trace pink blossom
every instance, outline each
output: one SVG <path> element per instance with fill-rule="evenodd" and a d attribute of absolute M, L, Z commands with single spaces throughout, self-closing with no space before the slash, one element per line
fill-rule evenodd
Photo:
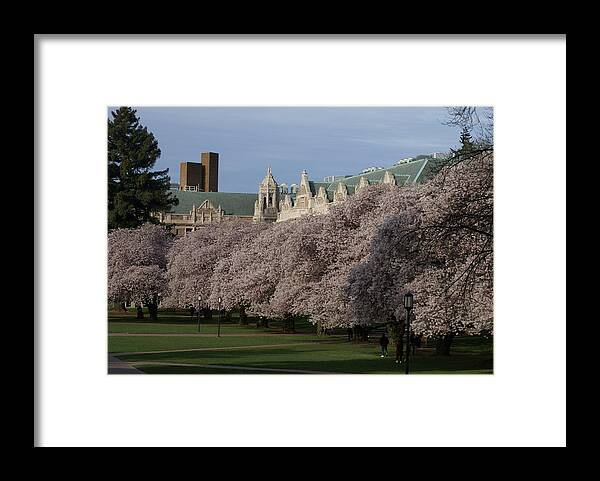
<path fill-rule="evenodd" d="M 132 302 L 140 304 L 156 303 L 158 296 L 166 294 L 166 255 L 173 241 L 172 236 L 165 227 L 151 224 L 146 224 L 136 229 L 117 229 L 110 232 L 108 236 L 108 295 L 110 300 L 114 302 Z"/>

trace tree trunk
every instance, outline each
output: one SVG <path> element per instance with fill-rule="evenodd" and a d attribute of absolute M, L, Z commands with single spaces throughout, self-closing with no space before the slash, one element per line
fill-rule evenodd
<path fill-rule="evenodd" d="M 449 356 L 452 342 L 454 337 L 454 333 L 452 333 L 436 339 L 436 355 Z"/>
<path fill-rule="evenodd" d="M 202 309 L 203 318 L 209 320 L 207 319 L 212 319 L 212 311 L 210 308 L 206 307 Z"/>
<path fill-rule="evenodd" d="M 364 342 L 368 341 L 368 328 L 365 326 L 355 326 L 351 329 L 353 329 L 353 337 L 355 341 Z"/>
<path fill-rule="evenodd" d="M 136 319 L 144 319 L 144 315 L 142 307 L 140 305 L 136 305 Z"/>
<path fill-rule="evenodd" d="M 322 336 L 325 334 L 325 330 L 322 325 L 321 321 L 317 321 L 316 327 L 316 331 L 318 336 Z"/>
<path fill-rule="evenodd" d="M 282 322 L 283 328 L 283 332 L 286 333 L 295 333 L 295 319 L 291 316 L 288 315 L 283 318 L 283 324 Z"/>
<path fill-rule="evenodd" d="M 120 302 L 120 309 L 124 312 L 128 312 L 126 305 L 123 301 L 121 304 Z"/>
<path fill-rule="evenodd" d="M 150 320 L 155 321 L 158 319 L 158 305 L 155 303 L 151 303 L 153 304 L 148 304 L 148 308 L 149 312 Z"/>
<path fill-rule="evenodd" d="M 248 325 L 248 318 L 244 307 L 242 306 L 239 310 L 239 324 L 242 325 Z"/>

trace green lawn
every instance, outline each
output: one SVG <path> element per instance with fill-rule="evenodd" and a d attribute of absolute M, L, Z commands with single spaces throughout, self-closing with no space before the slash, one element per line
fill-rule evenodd
<path fill-rule="evenodd" d="M 197 319 L 192 319 L 189 314 L 177 313 L 159 314 L 158 321 L 150 321 L 148 317 L 143 320 L 137 320 L 134 313 L 125 314 L 119 313 L 109 313 L 108 333 L 163 333 L 167 334 L 176 333 L 187 333 L 191 334 L 199 332 Z M 256 327 L 256 319 L 249 317 L 249 325 L 245 326 L 239 325 L 237 314 L 235 312 L 230 321 L 221 320 L 221 334 L 257 334 L 261 333 L 270 334 L 282 332 L 282 324 L 277 321 L 270 322 L 269 328 Z M 218 320 L 216 313 L 211 320 L 200 319 L 200 332 L 204 334 L 216 334 Z M 303 334 L 316 334 L 316 328 L 305 319 L 296 320 L 296 333 Z"/>
<path fill-rule="evenodd" d="M 119 356 L 123 361 L 127 361 L 146 373 L 167 374 L 248 374 L 269 372 L 252 370 L 252 368 L 290 369 L 339 373 L 366 373 L 373 374 L 404 373 L 404 366 L 395 364 L 393 346 L 389 358 L 379 358 L 376 338 L 368 343 L 347 342 L 344 335 L 317 336 L 314 327 L 305 321 L 298 321 L 296 326 L 299 333 L 294 335 L 282 335 L 280 325 L 273 321 L 269 328 L 257 328 L 252 324 L 248 326 L 239 326 L 234 318 L 230 323 L 223 323 L 221 332 L 225 337 L 165 336 L 108 336 L 109 352 L 126 352 L 183 350 L 183 352 L 157 352 Z M 422 348 L 411 361 L 411 372 L 422 374 L 491 374 L 493 370 L 493 339 L 478 337 L 457 337 L 454 342 L 451 356 L 436 356 L 432 349 Z M 197 332 L 197 324 L 187 316 L 175 313 L 161 314 L 158 322 L 136 321 L 132 314 L 113 314 L 109 316 L 109 333 L 161 334 L 193 334 Z M 216 324 L 204 324 L 200 326 L 202 334 L 216 334 Z M 243 367 L 249 370 L 202 367 L 210 365 Z M 154 363 L 182 363 L 190 366 L 165 366 Z M 204 351 L 190 351 L 203 348 L 213 349 Z"/>
<path fill-rule="evenodd" d="M 232 374 L 236 375 L 245 374 L 279 374 L 279 373 L 259 371 L 259 370 L 254 371 L 248 370 L 241 371 L 240 369 L 213 368 L 185 367 L 171 366 L 144 366 L 143 368 L 137 367 L 147 374 Z M 298 373 L 285 373 L 288 374 L 303 374 L 300 372 Z"/>
<path fill-rule="evenodd" d="M 135 337 L 123 337 L 109 336 L 108 344 L 109 352 L 128 352 L 151 351 L 209 348 L 217 348 L 247 346 L 259 346 L 263 345 L 317 342 L 321 340 L 315 336 L 297 335 L 291 336 L 263 335 L 263 336 L 241 337 L 243 336 L 219 337 L 174 337 L 161 336 Z"/>
<path fill-rule="evenodd" d="M 293 369 L 339 373 L 356 373 L 375 374 L 404 373 L 403 367 L 394 363 L 393 358 L 380 358 L 374 345 L 360 345 L 339 344 L 335 345 L 301 346 L 291 346 L 284 348 L 259 348 L 227 352 L 186 352 L 180 353 L 124 356 L 120 358 L 126 361 L 165 362 L 206 365 L 241 366 L 250 368 L 254 367 L 278 369 Z M 439 358 L 428 353 L 416 356 L 411 362 L 411 372 L 425 374 L 480 374 L 491 373 L 490 362 L 475 355 L 455 354 L 445 358 Z M 156 366 L 149 365 L 137 366 L 143 371 L 156 373 L 185 371 L 199 373 L 207 372 L 224 373 L 223 370 L 207 371 L 203 368 Z M 231 373 L 243 373 L 237 370 Z"/>
<path fill-rule="evenodd" d="M 217 334 L 217 324 L 201 324 L 199 331 L 197 324 L 184 323 L 165 323 L 167 324 L 145 322 L 141 323 L 131 322 L 109 322 L 109 333 L 154 334 L 158 333 L 167 334 L 194 334 L 198 333 L 205 334 Z M 221 334 L 256 334 L 278 332 L 274 329 L 256 328 L 222 323 L 221 330 Z"/>

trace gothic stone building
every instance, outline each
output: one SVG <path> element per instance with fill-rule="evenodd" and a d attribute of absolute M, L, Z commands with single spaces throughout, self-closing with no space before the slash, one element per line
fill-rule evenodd
<path fill-rule="evenodd" d="M 216 191 L 218 184 L 218 153 L 202 153 L 202 161 L 211 164 L 202 169 L 190 162 L 182 163 L 180 167 L 180 183 L 172 186 L 172 191 L 180 203 L 169 211 L 156 214 L 160 222 L 171 225 L 174 232 L 178 235 L 184 235 L 207 223 L 220 222 L 235 218 L 247 221 L 264 222 L 280 222 L 306 215 L 327 212 L 331 205 L 341 202 L 368 185 L 383 183 L 401 186 L 424 181 L 444 159 L 443 155 L 435 154 L 418 156 L 414 158 L 404 159 L 387 168 L 373 167 L 353 176 L 333 176 L 325 178 L 323 182 L 310 181 L 305 169 L 301 174 L 299 185 L 277 184 L 270 166 L 258 189 L 258 196 L 254 193 L 228 193 Z"/>
<path fill-rule="evenodd" d="M 423 181 L 430 176 L 443 160 L 445 156 L 438 154 L 432 154 L 405 159 L 388 168 L 374 167 L 365 170 L 360 174 L 352 176 L 333 176 L 325 178 L 323 182 L 310 181 L 305 169 L 301 174 L 299 185 L 291 184 L 289 191 L 286 184 L 277 185 L 270 167 L 266 176 L 260 184 L 258 198 L 255 202 L 253 221 L 270 221 L 280 222 L 310 214 L 315 214 L 327 212 L 331 205 L 342 202 L 359 191 L 366 186 L 380 183 L 400 186 Z"/>

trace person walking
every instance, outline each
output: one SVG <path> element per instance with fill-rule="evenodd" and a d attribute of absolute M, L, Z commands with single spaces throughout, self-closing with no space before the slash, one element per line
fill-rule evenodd
<path fill-rule="evenodd" d="M 384 332 L 381 337 L 379 342 L 380 346 L 381 353 L 380 357 L 384 357 L 388 355 L 388 348 L 389 340 L 385 333 L 386 332 Z"/>
<path fill-rule="evenodd" d="M 396 339 L 395 346 L 395 363 L 401 364 L 403 361 L 403 337 L 399 335 Z"/>

